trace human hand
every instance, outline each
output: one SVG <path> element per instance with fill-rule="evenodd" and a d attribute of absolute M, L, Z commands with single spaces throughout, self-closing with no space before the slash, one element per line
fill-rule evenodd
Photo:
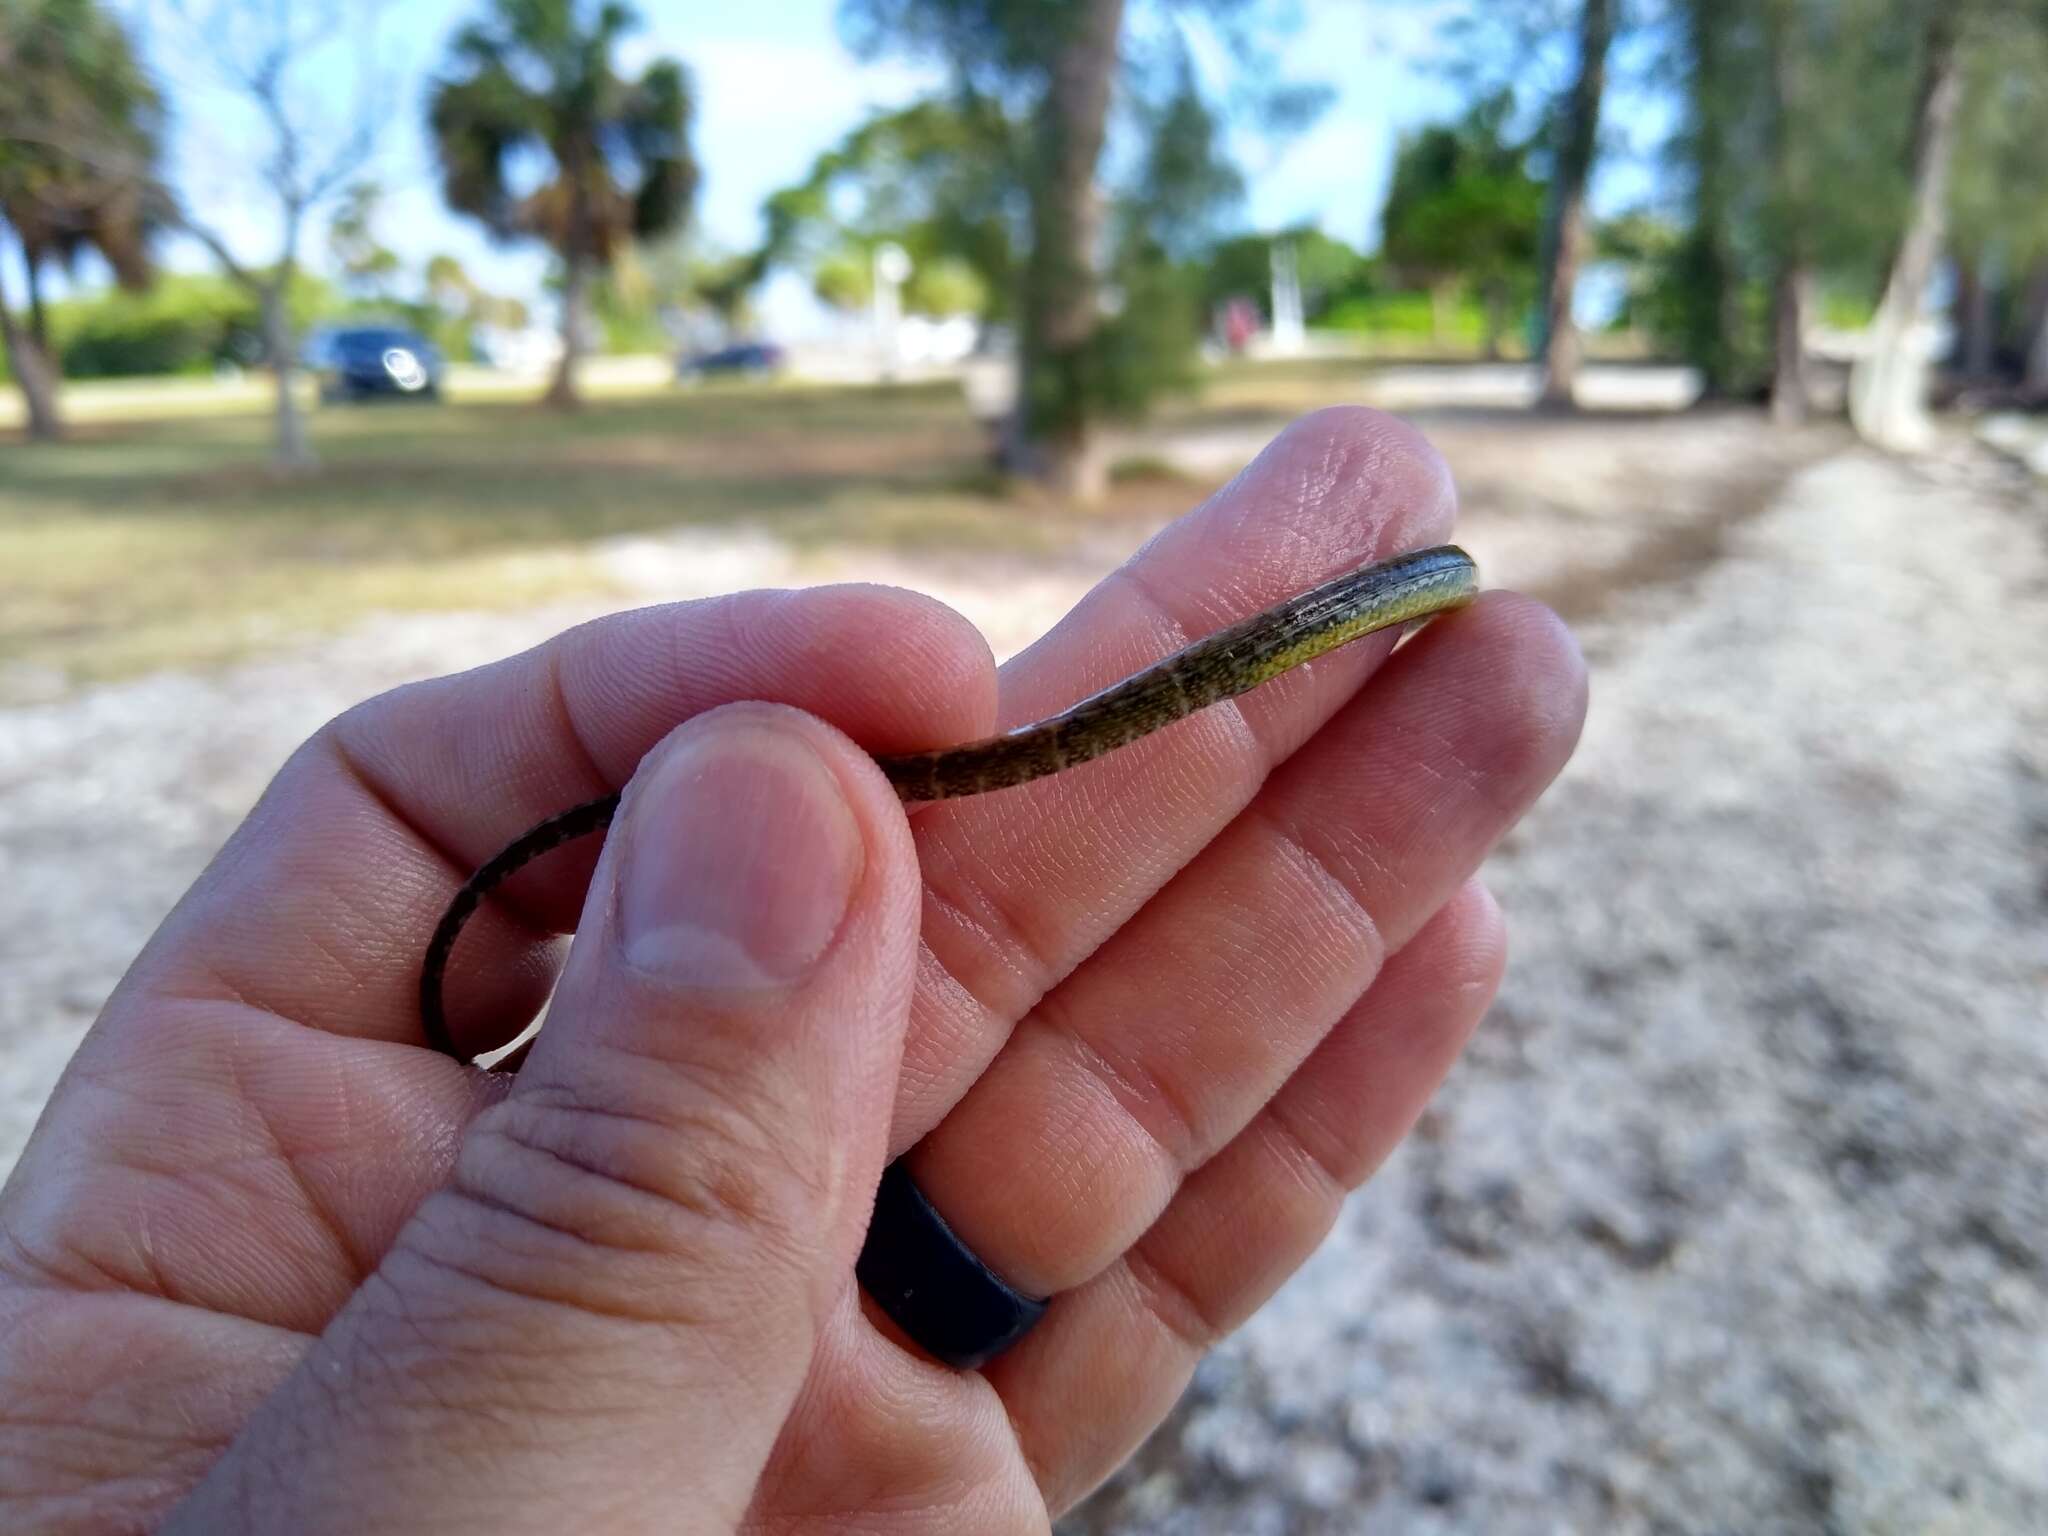
<path fill-rule="evenodd" d="M 876 588 L 748 595 L 601 620 L 505 663 L 372 699 L 309 741 L 137 960 L 62 1081 L 0 1203 L 0 1524 L 25 1530 L 356 1530 L 1041 1532 L 1157 1426 L 1202 1353 L 1308 1256 L 1353 1188 L 1405 1134 L 1493 994 L 1504 956 L 1500 918 L 1472 871 L 1568 756 L 1583 712 L 1583 668 L 1554 617 L 1507 593 L 1440 620 L 1389 660 L 1390 637 L 1368 639 L 1072 774 L 905 817 L 865 754 L 945 744 L 1048 713 L 1182 644 L 1347 567 L 1444 539 L 1454 510 L 1447 471 L 1413 432 L 1372 412 L 1334 411 L 1299 422 L 1230 487 L 1159 537 L 998 676 L 972 628 L 937 604 Z M 909 1349 L 853 1285 L 852 1265 L 882 1163 L 909 1148 L 916 1180 L 970 1246 L 1022 1290 L 1056 1298 L 1041 1326 L 981 1372 L 954 1373 Z M 483 1074 L 423 1048 L 414 991 L 421 946 L 455 885 L 517 832 L 633 778 L 604 854 L 570 848 L 514 878 L 472 923 L 450 973 L 451 1028 L 470 1053 L 510 1040 L 548 995 L 565 930 L 582 928 L 544 1030 L 517 1074 Z"/>

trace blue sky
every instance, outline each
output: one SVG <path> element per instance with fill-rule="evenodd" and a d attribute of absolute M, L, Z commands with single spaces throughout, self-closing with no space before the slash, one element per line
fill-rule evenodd
<path fill-rule="evenodd" d="M 740 249 L 759 237 L 758 209 L 765 194 L 802 176 L 816 154 L 872 110 L 901 105 L 941 83 L 936 67 L 904 59 L 861 63 L 842 46 L 835 22 L 836 0 L 640 0 L 646 24 L 627 47 L 628 67 L 665 53 L 690 65 L 697 88 L 696 150 L 704 175 L 697 212 L 698 229 L 716 245 Z M 1293 24 L 1274 34 L 1285 79 L 1326 83 L 1336 93 L 1329 109 L 1305 132 L 1277 144 L 1242 135 L 1235 146 L 1249 186 L 1240 222 L 1253 229 L 1312 221 L 1353 244 L 1370 240 L 1400 131 L 1456 111 L 1458 94 L 1434 66 L 1438 4 L 1413 0 L 1293 0 Z M 440 201 L 422 121 L 426 84 L 451 35 L 481 0 L 400 0 L 379 10 L 343 0 L 378 21 L 332 43 L 309 62 L 296 94 L 314 119 L 338 121 L 362 59 L 374 56 L 388 106 L 370 174 L 387 190 L 378 234 L 415 267 L 435 252 L 450 251 L 488 286 L 529 297 L 538 293 L 547 258 L 537 247 L 494 247 L 474 223 L 451 214 Z M 261 138 L 245 107 L 211 77 L 163 0 L 125 0 L 178 112 L 171 160 L 181 189 L 248 261 L 269 261 L 276 255 L 275 218 L 246 169 Z M 1597 201 L 1615 206 L 1642 194 L 1641 170 L 1615 164 L 1596 189 Z M 166 249 L 172 267 L 204 267 L 206 255 L 187 239 Z M 324 236 L 316 227 L 304 253 L 315 267 L 325 263 Z M 1622 117 L 1643 119 L 1650 109 L 1623 101 Z"/>

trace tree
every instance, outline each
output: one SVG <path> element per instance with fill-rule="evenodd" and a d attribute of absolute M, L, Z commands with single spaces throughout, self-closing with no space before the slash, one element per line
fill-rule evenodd
<path fill-rule="evenodd" d="M 1579 18 L 1576 77 L 1555 118 L 1548 206 L 1543 230 L 1537 356 L 1540 373 L 1539 402 L 1547 408 L 1570 408 L 1580 355 L 1580 343 L 1571 311 L 1586 235 L 1586 193 L 1596 152 L 1608 53 L 1615 30 L 1615 0 L 1582 0 Z"/>
<path fill-rule="evenodd" d="M 1275 245 L 1292 245 L 1306 321 L 1314 324 L 1337 300 L 1371 285 L 1374 264 L 1350 246 L 1307 224 L 1273 232 L 1235 235 L 1220 240 L 1208 251 L 1203 266 L 1203 308 L 1208 312 L 1227 300 L 1250 297 L 1269 309 Z"/>
<path fill-rule="evenodd" d="M 1741 392 L 1749 382 L 1750 363 L 1742 301 L 1747 277 L 1738 238 L 1746 216 L 1741 190 L 1754 178 L 1745 177 L 1741 128 L 1760 116 L 1754 61 L 1742 47 L 1751 0 L 1685 0 L 1681 10 L 1681 96 L 1685 116 L 1677 138 L 1675 157 L 1689 183 L 1691 217 L 1670 273 L 1683 351 L 1701 372 L 1704 394 L 1717 397 Z"/>
<path fill-rule="evenodd" d="M 1126 85 L 1134 127 L 1146 148 L 1110 210 L 1105 271 L 1110 302 L 1081 361 L 1080 400 L 1084 408 L 1105 415 L 1136 417 L 1158 396 L 1191 386 L 1205 319 L 1201 257 L 1213 246 L 1221 218 L 1242 199 L 1243 178 L 1222 148 L 1223 123 L 1198 86 L 1186 47 L 1175 45 L 1147 68 L 1126 63 Z"/>
<path fill-rule="evenodd" d="M 984 98 L 962 102 L 934 98 L 870 117 L 817 157 L 804 180 L 771 195 L 763 209 L 768 233 L 748 275 L 755 282 L 772 265 L 808 270 L 821 299 L 843 309 L 868 303 L 873 250 L 884 242 L 904 247 L 914 265 L 903 299 L 910 309 L 949 313 L 965 292 L 959 273 L 965 267 L 975 288 L 974 311 L 989 320 L 1005 319 L 1013 305 L 1018 260 L 1013 232 L 1025 215 L 1016 184 L 1022 136 L 997 104 Z"/>
<path fill-rule="evenodd" d="M 1803 424 L 1810 405 L 1804 341 L 1813 284 L 1813 249 L 1806 229 L 1812 213 L 1804 125 L 1808 105 L 1807 82 L 1810 50 L 1803 23 L 1804 0 L 1764 0 L 1767 62 L 1769 191 L 1772 240 L 1772 362 L 1770 392 L 1772 420 L 1786 428 Z"/>
<path fill-rule="evenodd" d="M 1048 79 L 1033 118 L 1034 150 L 1028 186 L 1032 237 L 1027 271 L 1022 332 L 1023 355 L 1022 432 L 1014 451 L 1024 466 L 1058 491 L 1082 501 L 1101 498 L 1107 471 L 1089 442 L 1088 357 L 1100 319 L 1093 249 L 1100 233 L 1096 167 L 1103 146 L 1122 21 L 1123 0 L 1077 0 L 1067 26 L 1055 28 L 1045 66 Z"/>
<path fill-rule="evenodd" d="M 402 267 L 398 255 L 379 240 L 373 228 L 383 192 L 375 182 L 359 181 L 347 188 L 328 226 L 328 249 L 345 287 L 356 297 L 372 300 L 387 299 L 393 282 Z"/>
<path fill-rule="evenodd" d="M 478 341 L 477 332 L 482 329 L 524 330 L 529 320 L 526 304 L 519 299 L 493 294 L 474 281 L 454 255 L 440 253 L 429 258 L 423 269 L 424 306 L 429 315 L 429 327 L 446 352 L 453 356 L 470 356 Z"/>
<path fill-rule="evenodd" d="M 687 219 L 699 179 L 689 140 L 692 100 L 686 71 L 676 60 L 657 60 L 634 79 L 619 74 L 612 59 L 619 41 L 639 23 L 636 13 L 616 0 L 495 0 L 487 19 L 462 28 L 451 45 L 446 74 L 433 86 L 428 119 L 449 205 L 482 221 L 498 239 L 544 239 L 561 261 L 562 355 L 546 401 L 561 409 L 577 405 L 576 368 L 583 347 L 582 314 L 592 272 L 607 267 L 625 243 L 680 229 Z M 517 191 L 521 164 L 536 157 L 546 162 L 546 179 L 534 191 Z"/>
<path fill-rule="evenodd" d="M 1029 235 L 1021 286 L 1018 411 L 1007 452 L 1012 467 L 1034 475 L 1064 495 L 1091 500 L 1104 488 L 1104 467 L 1091 450 L 1089 384 L 1091 347 L 1102 319 L 1094 257 L 1103 226 L 1096 180 L 1119 60 L 1124 0 L 1078 0 L 1055 6 L 1036 0 L 849 0 L 843 13 L 857 50 L 871 55 L 890 45 L 937 55 L 950 65 L 959 97 L 983 110 L 989 103 L 1023 126 L 1019 169 Z"/>
<path fill-rule="evenodd" d="M 1631 301 L 1659 336 L 1700 367 L 1709 394 L 1748 396 L 1768 388 L 1776 418 L 1795 423 L 1806 411 L 1805 333 L 1817 294 L 1831 292 L 1855 304 L 1874 293 L 1904 217 L 1906 125 L 1912 116 L 1914 35 L 1896 0 L 1682 0 L 1672 27 L 1651 35 L 1665 40 L 1664 78 L 1675 85 L 1683 116 L 1668 148 L 1685 236 L 1669 260 L 1654 259 L 1637 270 L 1647 281 Z"/>
<path fill-rule="evenodd" d="M 209 212 L 216 196 L 171 198 L 174 222 L 208 248 L 227 276 L 255 300 L 262 315 L 264 364 L 272 374 L 274 401 L 273 467 L 282 474 L 306 473 L 317 466 L 296 397 L 301 333 L 290 302 L 302 272 L 302 246 L 308 222 L 341 195 L 370 161 L 388 111 L 389 83 L 377 62 L 378 22 L 375 5 L 345 0 L 303 0 L 287 5 L 268 0 L 162 0 L 154 9 L 165 23 L 159 55 L 192 77 L 187 83 L 196 94 L 201 80 L 239 100 L 247 120 L 233 125 L 235 153 L 206 157 L 206 172 L 246 182 L 245 206 L 264 208 L 275 239 L 268 260 L 250 261 Z"/>
<path fill-rule="evenodd" d="M 1962 105 L 1948 199 L 1949 247 L 1958 267 L 1959 360 L 1964 374 L 1981 377 L 1992 371 L 2008 333 L 2021 356 L 2026 388 L 2048 386 L 2048 219 L 2048 169 L 2040 150 L 2048 135 L 2048 28 L 2028 16 L 1991 14 L 1979 21 L 1964 46 Z"/>
<path fill-rule="evenodd" d="M 41 284 L 43 269 L 52 262 L 70 269 L 86 250 L 98 252 L 123 287 L 136 290 L 148 281 L 147 242 L 163 216 L 155 172 L 162 132 L 161 106 L 120 20 L 91 0 L 0 0 L 0 233 L 11 231 L 23 254 L 29 318 L 25 332 L 15 320 L 4 291 L 0 291 L 0 335 L 17 385 L 23 394 L 30 437 L 48 439 L 62 432 L 55 386 L 60 372 L 50 338 Z"/>
<path fill-rule="evenodd" d="M 1544 189 L 1527 171 L 1527 147 L 1508 136 L 1507 125 L 1513 110 L 1512 96 L 1503 90 L 1477 99 L 1456 124 L 1429 126 L 1400 140 L 1382 221 L 1383 254 L 1403 275 L 1428 287 L 1433 297 L 1433 327 L 1441 341 L 1447 304 L 1460 287 L 1477 293 L 1484 305 L 1486 354 L 1495 358 L 1519 289 L 1525 297 L 1544 213 Z"/>
<path fill-rule="evenodd" d="M 1960 46 L 1963 18 L 1950 0 L 1928 0 L 1920 47 L 1919 81 L 1909 162 L 1911 195 L 1903 232 L 1888 269 L 1883 291 L 1864 351 L 1852 367 L 1849 394 L 1850 416 L 1858 432 L 1872 443 L 1898 452 L 1925 448 L 1933 433 L 1925 409 L 1927 360 L 1919 333 L 1920 311 L 1941 246 L 1950 164 L 1961 96 Z"/>
<path fill-rule="evenodd" d="M 871 55 L 886 48 L 937 57 L 948 66 L 958 110 L 996 115 L 1004 147 L 993 160 L 1012 226 L 1027 231 L 1011 291 L 1020 340 L 1017 402 L 1004 450 L 1006 464 L 1072 497 L 1091 498 L 1105 482 L 1093 426 L 1105 414 L 1138 410 L 1149 391 L 1171 383 L 1195 334 L 1183 321 L 1199 304 L 1199 286 L 1185 270 L 1188 230 L 1212 233 L 1198 209 L 1232 186 L 1209 105 L 1195 88 L 1177 24 L 1125 33 L 1123 0 L 842 0 L 842 26 L 856 51 Z M 1249 86 L 1235 110 L 1269 134 L 1293 131 L 1320 105 L 1321 93 L 1283 84 L 1243 20 L 1256 8 L 1247 0 L 1207 0 L 1198 8 Z M 1145 153 L 1114 168 L 1124 201 L 1153 199 L 1149 214 L 1123 219 L 1102 186 L 1102 153 L 1114 105 L 1125 109 Z M 1106 313 L 1105 294 L 1116 299 L 1116 316 Z"/>

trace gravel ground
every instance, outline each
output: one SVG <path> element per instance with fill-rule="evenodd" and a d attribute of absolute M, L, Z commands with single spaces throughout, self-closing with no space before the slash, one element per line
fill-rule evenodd
<path fill-rule="evenodd" d="M 1594 712 L 1574 766 L 1490 866 L 1516 938 L 1505 995 L 1421 1131 L 1356 1201 L 1317 1260 L 1202 1370 L 1170 1426 L 1067 1529 L 1187 1536 L 1378 1531 L 1967 1531 L 2048 1529 L 2048 519 L 2048 496 L 1984 456 L 1908 468 L 1818 436 L 1785 446 L 1742 416 L 1561 424 L 1467 415 L 1425 420 L 1462 476 L 1470 542 L 1493 580 L 1544 591 L 1577 622 L 1594 667 Z M 505 653 L 586 615 L 560 607 L 525 615 L 389 617 L 325 645 L 212 674 L 166 673 L 0 715 L 0 1171 L 9 1166 L 64 1060 L 122 969 L 294 744 L 331 714 L 376 689 Z M 1144 530 L 1121 530 L 1064 563 L 1003 572 L 788 552 L 744 537 L 638 541 L 609 551 L 621 577 L 652 597 L 854 576 L 915 584 L 956 604 L 1006 652 L 1039 632 Z"/>

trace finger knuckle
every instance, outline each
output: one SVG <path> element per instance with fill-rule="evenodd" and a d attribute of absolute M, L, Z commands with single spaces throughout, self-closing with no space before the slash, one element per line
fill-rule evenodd
<path fill-rule="evenodd" d="M 457 1163 L 456 1188 L 511 1218 L 535 1225 L 578 1247 L 601 1251 L 609 1264 L 647 1259 L 673 1266 L 803 1267 L 815 1243 L 825 1198 L 821 1178 L 742 1098 L 693 1082 L 655 1095 L 590 1097 L 571 1088 L 515 1095 L 479 1118 Z"/>

